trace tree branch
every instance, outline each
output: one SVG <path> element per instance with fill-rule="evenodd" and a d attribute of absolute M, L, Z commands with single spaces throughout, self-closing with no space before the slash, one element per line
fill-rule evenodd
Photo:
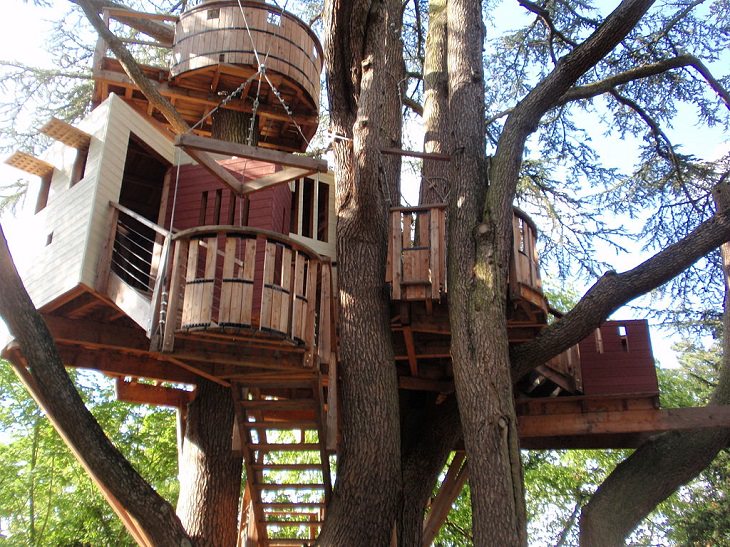
<path fill-rule="evenodd" d="M 725 90 L 720 82 L 716 80 L 701 60 L 692 55 L 685 54 L 655 63 L 634 68 L 587 85 L 575 87 L 567 91 L 557 102 L 556 106 L 560 106 L 572 101 L 591 98 L 606 93 L 610 93 L 618 86 L 637 80 L 657 75 L 673 69 L 690 66 L 696 69 L 730 110 L 730 94 Z"/>
<path fill-rule="evenodd" d="M 57 425 L 60 431 L 73 447 L 77 455 L 99 483 L 120 501 L 125 510 L 135 519 L 145 534 L 154 544 L 175 547 L 192 544 L 170 504 L 159 496 L 114 446 L 84 404 L 66 372 L 50 333 L 30 299 L 14 266 L 3 231 L 0 225 L 0 287 L 0 314 L 7 324 L 11 333 L 16 339 L 29 366 L 29 372 L 47 411 Z"/>
<path fill-rule="evenodd" d="M 588 290 L 575 307 L 562 318 L 543 330 L 535 339 L 515 347 L 512 353 L 512 370 L 513 380 L 517 381 L 536 367 L 581 341 L 602 323 L 614 311 L 631 300 L 644 294 L 670 280 L 699 259 L 730 239 L 730 212 L 724 210 L 698 226 L 694 231 L 678 242 L 669 246 L 633 269 L 623 273 L 607 272 Z"/>
<path fill-rule="evenodd" d="M 124 10 L 130 12 L 130 17 L 116 16 L 116 19 L 133 28 L 156 39 L 162 43 L 172 45 L 174 41 L 175 31 L 174 27 L 148 19 L 134 17 L 134 11 L 130 10 L 128 6 L 109 0 L 88 0 L 88 2 L 83 0 L 68 0 L 83 9 L 83 5 L 87 4 L 94 8 L 97 14 L 101 12 L 104 8 L 114 8 Z"/>
<path fill-rule="evenodd" d="M 407 96 L 403 96 L 402 99 L 403 104 L 409 108 L 415 113 L 422 117 L 423 116 L 424 108 L 420 103 L 412 98 Z"/>
<path fill-rule="evenodd" d="M 553 71 L 522 100 L 508 117 L 493 160 L 490 172 L 489 207 L 494 211 L 500 211 L 501 219 L 500 225 L 503 230 L 511 229 L 511 208 L 518 181 L 521 162 L 527 137 L 536 129 L 542 116 L 550 109 L 554 107 L 561 96 L 566 93 L 585 72 L 595 65 L 622 40 L 628 35 L 655 0 L 623 0 L 619 6 L 607 17 L 603 23 L 588 39 L 559 61 Z"/>
<path fill-rule="evenodd" d="M 99 16 L 96 6 L 97 0 L 69 0 L 75 3 L 81 8 L 93 27 L 114 53 L 127 74 L 135 83 L 147 98 L 162 114 L 177 133 L 185 133 L 191 128 L 168 100 L 160 94 L 157 88 L 144 74 L 132 55 L 120 40 L 112 33 Z"/>

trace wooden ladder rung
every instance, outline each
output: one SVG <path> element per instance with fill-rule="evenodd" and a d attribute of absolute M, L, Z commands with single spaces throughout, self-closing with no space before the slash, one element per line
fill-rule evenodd
<path fill-rule="evenodd" d="M 284 490 L 288 489 L 295 490 L 320 490 L 324 488 L 324 484 L 314 483 L 293 483 L 289 484 L 281 483 L 261 483 L 254 486 L 261 490 Z"/>
<path fill-rule="evenodd" d="M 323 522 L 319 520 L 313 521 L 303 521 L 281 520 L 265 520 L 260 522 L 264 524 L 269 525 L 284 527 L 293 527 L 297 526 L 318 527 L 322 526 Z"/>
<path fill-rule="evenodd" d="M 250 466 L 255 470 L 269 470 L 273 471 L 278 470 L 297 470 L 301 471 L 312 470 L 321 470 L 321 463 L 304 463 L 282 464 L 263 464 L 255 463 Z"/>
<path fill-rule="evenodd" d="M 325 502 L 261 502 L 261 506 L 265 509 L 269 508 L 272 509 L 286 509 L 309 508 L 321 508 L 325 507 Z"/>
<path fill-rule="evenodd" d="M 256 410 L 301 410 L 310 409 L 316 406 L 314 399 L 298 399 L 294 400 L 247 400 L 239 402 L 244 409 Z"/>
<path fill-rule="evenodd" d="M 311 430 L 318 429 L 319 426 L 317 422 L 311 421 L 293 421 L 289 422 L 283 421 L 276 422 L 272 421 L 267 421 L 253 422 L 250 421 L 242 423 L 243 427 L 251 429 L 283 430 Z"/>
<path fill-rule="evenodd" d="M 247 445 L 251 450 L 260 451 L 318 451 L 322 447 L 317 443 L 251 443 Z"/>

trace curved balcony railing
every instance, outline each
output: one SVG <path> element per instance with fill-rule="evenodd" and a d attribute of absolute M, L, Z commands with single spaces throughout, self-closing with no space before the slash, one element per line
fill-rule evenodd
<path fill-rule="evenodd" d="M 170 278 L 169 299 L 164 328 L 163 351 L 173 350 L 175 333 L 190 331 L 236 334 L 245 331 L 257 331 L 273 335 L 278 339 L 303 347 L 308 351 L 319 347 L 322 358 L 330 345 L 331 327 L 332 280 L 330 263 L 309 248 L 278 233 L 237 226 L 204 226 L 178 232 L 172 237 L 174 253 Z"/>

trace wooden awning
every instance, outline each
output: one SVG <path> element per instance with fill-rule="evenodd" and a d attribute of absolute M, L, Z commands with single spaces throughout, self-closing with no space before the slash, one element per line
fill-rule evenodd
<path fill-rule="evenodd" d="M 41 128 L 41 132 L 57 141 L 61 142 L 66 145 L 81 150 L 88 150 L 91 140 L 91 136 L 85 132 L 59 119 L 54 117 Z"/>
<path fill-rule="evenodd" d="M 52 172 L 54 168 L 51 164 L 32 155 L 21 151 L 17 151 L 4 162 L 11 166 L 37 176 L 42 177 Z"/>
<path fill-rule="evenodd" d="M 176 137 L 175 144 L 183 150 L 203 167 L 232 189 L 239 195 L 243 195 L 275 185 L 286 183 L 317 172 L 326 173 L 328 169 L 327 161 L 288 153 L 208 138 L 192 134 L 184 134 Z M 244 182 L 237 179 L 232 173 L 216 162 L 210 153 L 219 154 L 255 160 L 281 166 L 283 169 L 260 178 Z"/>

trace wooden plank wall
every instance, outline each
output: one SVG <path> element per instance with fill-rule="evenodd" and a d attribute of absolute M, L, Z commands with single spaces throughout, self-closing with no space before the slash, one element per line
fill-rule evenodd
<path fill-rule="evenodd" d="M 585 395 L 644 393 L 658 393 L 658 385 L 647 320 L 631 320 L 627 321 L 607 321 L 592 335 L 579 342 L 583 388 Z M 627 334 L 621 337 L 620 330 L 622 326 Z"/>
<path fill-rule="evenodd" d="M 315 37 L 303 22 L 288 14 L 280 16 L 278 26 L 269 21 L 269 8 L 263 3 L 259 6 L 245 5 L 246 18 L 245 22 L 238 4 L 209 6 L 220 11 L 217 18 L 208 18 L 209 9 L 203 8 L 190 11 L 182 15 L 176 29 L 176 43 L 173 50 L 174 58 L 179 60 L 172 68 L 172 75 L 176 76 L 187 71 L 215 65 L 222 63 L 257 67 L 253 46 L 247 32 L 241 31 L 247 22 L 256 48 L 262 56 L 268 52 L 267 69 L 280 73 L 300 84 L 317 105 L 320 91 L 319 78 L 322 68 L 322 60 Z"/>

